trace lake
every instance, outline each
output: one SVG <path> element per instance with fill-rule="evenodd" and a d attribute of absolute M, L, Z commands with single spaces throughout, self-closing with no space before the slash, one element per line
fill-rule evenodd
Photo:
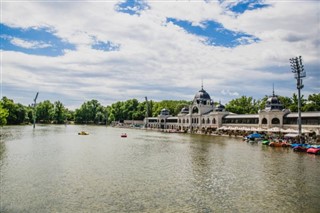
<path fill-rule="evenodd" d="M 0 155 L 1 183 L 0 212 L 162 212 L 309 212 L 320 212 L 320 156 L 293 152 L 291 148 L 276 148 L 244 142 L 238 138 L 200 135 L 165 133 L 135 129 L 124 129 L 101 126 L 55 125 L 39 125 L 34 129 L 30 126 L 6 126 L 1 129 Z M 89 135 L 77 135 L 81 130 L 89 132 Z M 127 138 L 120 137 L 125 131 Z"/>

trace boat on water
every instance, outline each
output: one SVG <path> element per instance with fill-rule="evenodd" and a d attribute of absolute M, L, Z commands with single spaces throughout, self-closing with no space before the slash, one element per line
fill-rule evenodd
<path fill-rule="evenodd" d="M 89 133 L 84 131 L 82 131 L 77 134 L 79 135 L 89 135 Z"/>
<path fill-rule="evenodd" d="M 122 133 L 121 136 L 122 138 L 126 138 L 127 136 L 127 134 L 126 133 Z"/>
<path fill-rule="evenodd" d="M 269 146 L 274 147 L 291 147 L 291 144 L 290 144 L 286 142 L 273 142 L 275 141 L 271 142 L 270 141 Z"/>
<path fill-rule="evenodd" d="M 307 151 L 306 152 L 310 154 L 320 155 L 320 148 L 310 147 L 312 148 L 307 149 Z"/>
<path fill-rule="evenodd" d="M 270 141 L 268 140 L 262 140 L 261 143 L 263 145 L 269 145 Z"/>
<path fill-rule="evenodd" d="M 305 146 L 295 146 L 294 148 L 293 146 L 293 151 L 298 152 L 307 152 L 308 149 L 310 149 Z"/>

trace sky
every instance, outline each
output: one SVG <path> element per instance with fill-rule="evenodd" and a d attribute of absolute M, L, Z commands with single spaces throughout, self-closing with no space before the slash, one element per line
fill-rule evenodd
<path fill-rule="evenodd" d="M 221 0 L 217 1 L 207 0 L 81 0 L 60 0 L 56 1 L 44 0 L 27 1 L 1 0 L 1 95 L 25 105 L 32 104 L 37 91 L 39 94 L 37 102 L 48 100 L 52 102 L 60 101 L 70 109 L 77 109 L 86 101 L 95 99 L 105 106 L 117 102 L 135 98 L 142 102 L 145 96 L 154 101 L 169 100 L 184 100 L 191 101 L 202 85 L 214 101 L 226 104 L 231 100 L 245 96 L 259 99 L 272 94 L 273 84 L 277 95 L 290 97 L 297 92 L 295 79 L 291 69 L 289 59 L 302 56 L 306 76 L 303 80 L 304 86 L 301 93 L 305 96 L 320 92 L 320 1 L 314 0 L 238 0 Z"/>

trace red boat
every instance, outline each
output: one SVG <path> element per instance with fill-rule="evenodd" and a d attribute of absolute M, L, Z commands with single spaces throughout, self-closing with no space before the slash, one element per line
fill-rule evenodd
<path fill-rule="evenodd" d="M 314 148 L 312 147 L 308 149 L 307 152 L 307 153 L 311 154 L 320 155 L 320 148 Z"/>
<path fill-rule="evenodd" d="M 123 138 L 126 138 L 128 136 L 126 135 L 128 134 L 125 133 L 121 134 L 122 139 Z"/>

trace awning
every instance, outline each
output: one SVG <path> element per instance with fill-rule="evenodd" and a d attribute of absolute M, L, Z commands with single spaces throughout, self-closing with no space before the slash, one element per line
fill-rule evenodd
<path fill-rule="evenodd" d="M 299 136 L 299 134 L 291 133 L 287 134 L 285 134 L 284 137 L 289 138 L 294 138 Z"/>

